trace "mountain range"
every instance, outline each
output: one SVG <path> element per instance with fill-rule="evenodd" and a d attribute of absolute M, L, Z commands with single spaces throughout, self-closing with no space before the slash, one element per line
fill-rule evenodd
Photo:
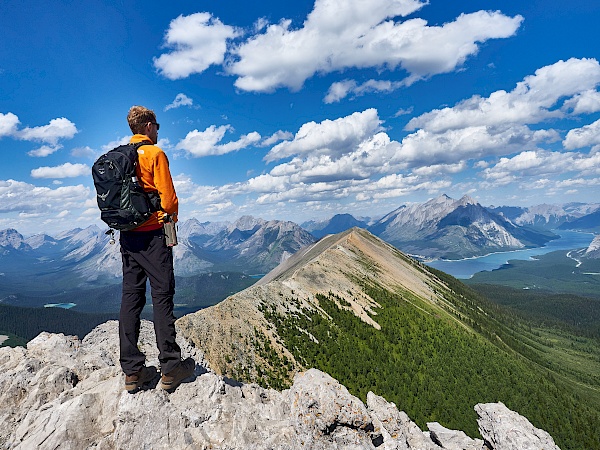
<path fill-rule="evenodd" d="M 174 251 L 177 275 L 186 276 L 225 270 L 261 273 L 266 273 L 299 249 L 327 235 L 342 232 L 353 227 L 364 228 L 405 252 L 426 257 L 455 259 L 479 255 L 494 251 L 540 246 L 556 237 L 549 230 L 559 227 L 578 229 L 576 224 L 584 224 L 579 229 L 588 230 L 600 225 L 600 204 L 539 205 L 529 208 L 507 207 L 484 207 L 466 195 L 458 200 L 443 195 L 422 204 L 403 205 L 379 219 L 355 218 L 349 214 L 339 214 L 328 220 L 305 222 L 300 226 L 292 222 L 263 219 L 245 216 L 234 222 L 200 222 L 194 218 L 178 223 L 179 244 Z M 120 276 L 120 257 L 118 245 L 110 245 L 108 236 L 96 225 L 82 229 L 73 229 L 51 236 L 42 233 L 25 238 L 14 229 L 0 230 L 0 272 L 17 260 L 37 265 L 53 262 L 72 263 L 76 272 L 86 281 L 109 281 Z"/>
<path fill-rule="evenodd" d="M 488 209 L 503 215 L 508 219 L 519 225 L 526 225 L 548 229 L 558 229 L 556 228 L 590 231 L 590 229 L 582 228 L 578 228 L 575 222 L 578 220 L 587 216 L 595 217 L 594 215 L 600 208 L 600 203 L 583 203 L 574 202 L 563 204 L 542 204 L 524 208 L 522 207 L 498 207 L 490 206 Z M 591 227 L 597 227 L 599 223 L 593 223 Z"/>
<path fill-rule="evenodd" d="M 186 220 L 179 227 L 179 244 L 174 248 L 175 276 L 188 277 L 210 272 L 233 271 L 251 273 L 266 273 L 302 247 L 313 242 L 315 238 L 292 222 L 270 221 L 248 217 L 243 217 L 234 223 L 202 224 L 195 219 Z M 56 279 L 44 288 L 51 289 L 67 275 L 72 278 L 75 273 L 78 279 L 77 284 L 81 287 L 115 283 L 120 281 L 121 271 L 121 258 L 119 249 L 99 227 L 93 225 L 83 229 L 75 229 L 52 236 L 40 234 L 25 238 L 13 228 L 0 231 L 0 271 L 9 279 L 41 274 L 54 273 Z M 118 231 L 115 238 L 118 242 Z"/>
<path fill-rule="evenodd" d="M 370 226 L 368 230 L 405 252 L 426 258 L 458 259 L 485 254 L 496 251 L 510 250 L 541 246 L 556 236 L 549 232 L 516 225 L 505 218 L 483 207 L 467 195 L 458 200 L 443 195 L 423 204 L 404 205 L 388 214 Z"/>
<path fill-rule="evenodd" d="M 179 245 L 174 248 L 176 276 L 185 280 L 184 284 L 189 286 L 191 279 L 213 273 L 227 272 L 243 283 L 242 276 L 260 276 L 268 272 L 300 249 L 328 235 L 342 232 L 353 227 L 363 228 L 404 252 L 424 260 L 437 258 L 458 259 L 495 252 L 540 246 L 557 236 L 551 231 L 552 227 L 594 222 L 599 205 L 570 204 L 566 205 L 541 205 L 527 209 L 504 207 L 485 208 L 466 195 L 457 201 L 443 195 L 422 204 L 404 205 L 378 219 L 354 217 L 348 214 L 337 215 L 326 221 L 303 223 L 301 227 L 293 222 L 255 218 L 247 215 L 234 222 L 199 222 L 195 217 L 178 223 Z M 52 236 L 43 233 L 25 237 L 13 229 L 0 230 L 0 301 L 23 306 L 40 306 L 47 303 L 74 303 L 72 297 L 80 297 L 78 290 L 96 290 L 89 297 L 110 299 L 111 304 L 118 304 L 118 292 L 111 287 L 119 283 L 121 275 L 121 259 L 118 245 L 110 244 L 110 237 L 97 225 L 65 231 Z M 192 293 L 177 301 L 183 305 L 198 304 Z"/>

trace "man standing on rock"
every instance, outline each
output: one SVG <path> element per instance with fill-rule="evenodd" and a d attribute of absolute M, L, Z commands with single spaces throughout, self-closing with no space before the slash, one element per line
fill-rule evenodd
<path fill-rule="evenodd" d="M 161 387 L 166 390 L 173 390 L 185 379 L 193 375 L 195 363 L 191 358 L 181 361 L 181 350 L 176 341 L 174 306 L 175 283 L 172 248 L 166 245 L 163 223 L 167 220 L 167 213 L 176 219 L 178 208 L 178 200 L 173 183 L 166 154 L 156 145 L 160 126 L 153 111 L 141 106 L 132 106 L 126 118 L 133 134 L 129 143 L 149 142 L 138 148 L 137 178 L 146 192 L 158 192 L 162 211 L 157 211 L 142 225 L 130 231 L 121 231 L 120 238 L 123 268 L 122 300 L 119 319 L 120 363 L 125 375 L 125 390 L 132 392 L 155 378 L 157 368 L 145 365 L 145 356 L 137 347 L 141 323 L 140 316 L 146 302 L 146 280 L 150 279 L 154 326 L 161 370 Z"/>

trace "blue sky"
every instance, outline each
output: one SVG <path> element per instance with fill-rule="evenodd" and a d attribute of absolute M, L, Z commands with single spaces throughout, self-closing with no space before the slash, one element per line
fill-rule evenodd
<path fill-rule="evenodd" d="M 235 220 L 243 215 L 300 222 L 341 213 L 377 217 L 407 203 L 421 202 L 444 193 L 456 199 L 467 193 L 484 205 L 534 205 L 542 203 L 597 202 L 600 182 L 600 3 L 590 0 L 572 0 L 567 4 L 553 0 L 448 2 L 440 0 L 325 0 L 290 2 L 188 1 L 163 2 L 53 1 L 0 1 L 0 148 L 5 158 L 0 168 L 0 229 L 13 227 L 25 234 L 58 231 L 100 222 L 89 168 L 97 157 L 131 135 L 125 119 L 129 107 L 139 103 L 156 111 L 160 123 L 159 144 L 167 153 L 181 204 L 180 219 L 195 217 L 201 221 Z"/>

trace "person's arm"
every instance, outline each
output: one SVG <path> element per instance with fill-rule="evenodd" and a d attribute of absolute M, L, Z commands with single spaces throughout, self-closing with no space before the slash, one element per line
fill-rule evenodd
<path fill-rule="evenodd" d="M 178 213 L 178 200 L 173 183 L 169 167 L 168 158 L 164 152 L 160 151 L 156 157 L 154 169 L 154 183 L 160 197 L 162 210 L 171 215 Z"/>

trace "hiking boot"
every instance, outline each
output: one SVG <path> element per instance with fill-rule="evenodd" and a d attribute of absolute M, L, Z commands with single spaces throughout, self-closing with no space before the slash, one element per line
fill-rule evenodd
<path fill-rule="evenodd" d="M 173 370 L 166 374 L 163 374 L 161 378 L 161 388 L 168 391 L 171 391 L 178 387 L 181 382 L 188 378 L 194 376 L 195 362 L 192 358 L 187 358 L 179 363 Z"/>
<path fill-rule="evenodd" d="M 125 380 L 125 388 L 127 392 L 133 393 L 134 392 L 143 385 L 151 381 L 156 377 L 158 372 L 156 367 L 152 366 L 143 366 L 141 370 L 131 375 L 126 375 Z"/>

